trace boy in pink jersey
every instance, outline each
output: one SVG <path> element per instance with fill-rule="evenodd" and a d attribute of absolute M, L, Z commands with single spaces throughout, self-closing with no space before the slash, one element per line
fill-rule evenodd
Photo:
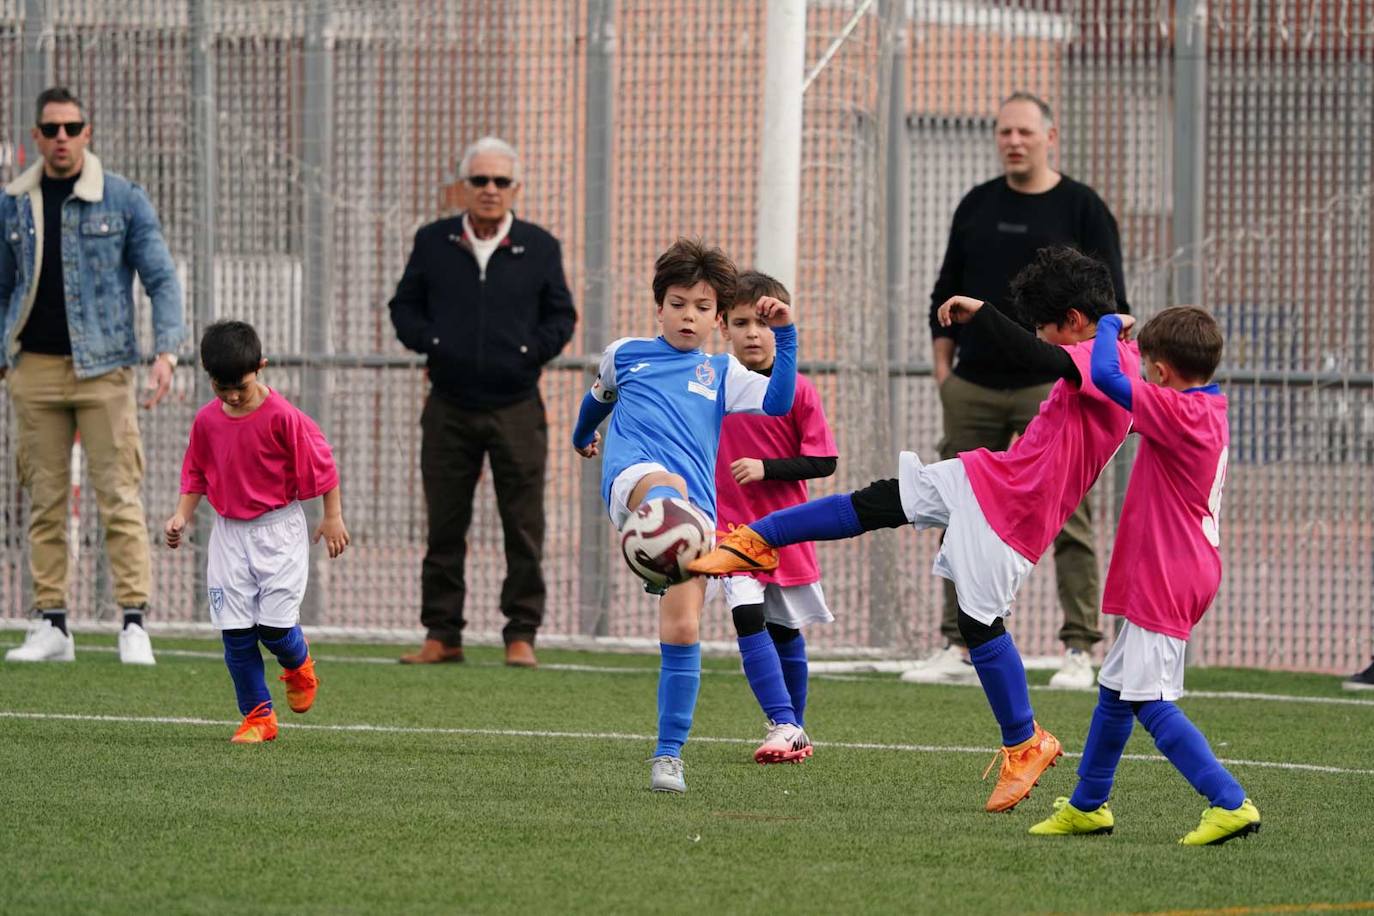
<path fill-rule="evenodd" d="M 1113 341 L 1119 329 L 1112 315 L 1099 321 L 1091 369 L 1093 383 L 1130 413 L 1141 443 L 1126 492 L 1105 588 L 1103 612 L 1125 617 L 1099 674 L 1099 695 L 1072 798 L 1056 799 L 1053 815 L 1029 830 L 1034 835 L 1110 834 L 1115 817 L 1106 805 L 1118 763 L 1137 717 L 1153 737 L 1158 748 L 1210 803 L 1198 827 L 1179 840 L 1184 845 L 1212 845 L 1259 830 L 1261 816 L 1235 779 L 1214 756 L 1205 738 L 1174 703 L 1183 693 L 1186 640 L 1214 599 L 1221 579 L 1218 520 L 1227 467 L 1229 436 L 1226 397 L 1210 382 L 1222 355 L 1223 339 L 1215 320 L 1202 309 L 1184 306 L 1164 310 L 1144 325 L 1138 341 L 1147 381 L 1122 370 Z"/>
<path fill-rule="evenodd" d="M 775 513 L 730 533 L 714 551 L 688 566 L 694 572 L 711 576 L 776 566 L 776 547 L 805 541 L 854 537 L 866 531 L 908 525 L 947 529 L 933 571 L 954 581 L 960 599 L 959 627 L 970 649 L 970 657 L 1002 733 L 1001 770 L 985 809 L 1008 812 L 1028 794 L 1041 775 L 1063 753 L 1058 740 L 1035 721 L 1021 659 L 1004 625 L 1019 587 L 1125 438 L 1131 415 L 1096 388 L 1090 377 L 1091 344 L 1099 317 L 1116 312 L 1116 299 L 1110 273 L 1104 264 L 1069 247 L 1041 248 L 1034 261 L 1019 273 L 1010 286 L 1018 309 L 1037 330 L 1036 336 L 982 301 L 955 296 L 942 305 L 938 315 L 943 323 L 978 323 L 979 334 L 1009 363 L 1060 377 L 1037 415 L 1007 452 L 972 451 L 927 467 L 911 451 L 900 454 L 898 478 L 880 481 L 854 493 L 829 497 Z M 1134 370 L 1139 361 L 1134 343 L 1118 343 L 1122 363 Z"/>
<path fill-rule="evenodd" d="M 258 643 L 267 646 L 281 664 L 288 702 L 294 712 L 304 713 L 312 706 L 319 682 L 299 622 L 299 606 L 307 584 L 309 542 L 301 500 L 323 497 L 324 518 L 311 540 L 325 539 L 331 558 L 340 555 L 351 540 L 342 518 L 339 480 L 329 444 L 313 420 L 259 380 L 258 373 L 266 365 L 256 331 L 243 321 L 220 321 L 207 328 L 199 347 L 216 398 L 196 413 L 183 463 L 180 500 L 164 531 L 168 547 L 179 548 L 187 524 L 204 495 L 217 513 L 209 542 L 207 580 L 212 623 L 222 631 L 226 661 L 244 720 L 230 741 L 243 744 L 275 740 L 278 730 Z"/>
<path fill-rule="evenodd" d="M 758 764 L 800 762 L 813 754 L 811 741 L 803 727 L 808 687 L 808 663 L 802 626 L 833 621 L 822 589 L 814 545 L 808 542 L 781 548 L 778 568 L 769 572 L 743 573 L 713 582 L 710 590 L 721 592 L 733 615 L 745 676 L 769 723 L 767 737 L 753 755 Z M 783 416 L 729 414 L 724 418 L 715 471 L 718 525 L 724 532 L 771 511 L 807 502 L 807 479 L 831 476 L 836 468 L 838 451 L 825 418 L 819 394 L 809 380 L 798 373 L 792 409 Z M 740 273 L 734 304 L 721 315 L 722 331 L 736 358 L 749 370 L 770 376 L 775 358 L 775 338 L 766 321 L 757 314 L 756 303 L 765 295 L 790 304 L 790 294 L 778 280 L 753 270 Z"/>

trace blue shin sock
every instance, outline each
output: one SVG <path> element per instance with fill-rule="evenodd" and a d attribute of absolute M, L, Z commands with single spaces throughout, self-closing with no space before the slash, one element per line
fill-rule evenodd
<path fill-rule="evenodd" d="M 296 625 L 288 630 L 260 626 L 257 629 L 258 636 L 262 643 L 273 654 L 284 669 L 298 669 L 308 658 L 308 649 L 300 626 Z"/>
<path fill-rule="evenodd" d="M 803 725 L 808 691 L 808 663 L 805 640 L 799 632 L 794 638 L 784 642 L 776 643 L 776 648 L 792 707 L 798 726 Z"/>
<path fill-rule="evenodd" d="M 700 644 L 681 645 L 661 643 L 661 667 L 658 691 L 658 741 L 655 756 L 679 757 L 690 731 L 701 678 Z"/>
<path fill-rule="evenodd" d="M 970 659 L 974 666 L 1001 731 L 1004 746 L 1011 747 L 1028 740 L 1034 734 L 1034 718 L 1023 665 L 1010 634 L 1004 633 L 998 637 L 971 650 Z"/>
<path fill-rule="evenodd" d="M 864 532 L 853 505 L 852 494 L 845 493 L 824 497 L 774 512 L 757 521 L 750 523 L 750 527 L 771 546 L 778 547 L 803 542 L 852 538 Z"/>
<path fill-rule="evenodd" d="M 659 485 L 650 488 L 643 499 L 646 502 L 653 499 L 684 498 L 682 494 L 672 487 L 664 485 Z"/>
<path fill-rule="evenodd" d="M 234 685 L 240 712 L 245 716 L 255 708 L 265 702 L 270 705 L 270 697 L 264 675 L 264 664 L 258 645 L 257 633 L 254 629 L 222 630 L 225 662 Z"/>
<path fill-rule="evenodd" d="M 1215 757 L 1206 739 L 1196 727 L 1174 703 L 1167 701 L 1152 701 L 1136 704 L 1136 713 L 1141 722 L 1154 738 L 1157 748 L 1184 776 L 1190 784 L 1214 806 L 1226 809 L 1235 809 L 1244 802 L 1245 794 L 1241 786 Z"/>
<path fill-rule="evenodd" d="M 1115 772 L 1134 725 L 1134 715 L 1131 704 L 1120 699 L 1119 692 L 1099 685 L 1099 702 L 1094 711 L 1082 759 L 1078 768 L 1079 781 L 1069 802 L 1078 810 L 1086 812 L 1094 811 L 1107 801 L 1113 784 Z"/>
<path fill-rule="evenodd" d="M 738 639 L 744 671 L 751 689 L 768 719 L 776 723 L 799 724 L 791 702 L 778 652 L 768 632 L 762 631 Z"/>

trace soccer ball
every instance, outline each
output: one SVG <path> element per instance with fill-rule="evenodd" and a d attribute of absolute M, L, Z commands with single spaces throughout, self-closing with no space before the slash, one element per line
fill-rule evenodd
<path fill-rule="evenodd" d="M 656 588 L 665 588 L 685 581 L 691 576 L 686 567 L 690 562 L 710 551 L 714 545 L 714 527 L 702 512 L 682 498 L 656 498 L 642 503 L 625 523 L 621 531 L 621 549 L 627 564 L 638 576 Z"/>

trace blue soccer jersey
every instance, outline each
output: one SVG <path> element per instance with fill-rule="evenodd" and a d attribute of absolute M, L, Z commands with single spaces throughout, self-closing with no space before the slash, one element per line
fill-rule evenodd
<path fill-rule="evenodd" d="M 621 338 L 605 349 L 590 397 L 613 407 L 604 449 L 602 495 L 609 508 L 613 483 L 624 470 L 639 463 L 655 463 L 685 478 L 689 499 L 715 519 L 715 465 L 722 421 L 726 413 L 786 413 L 791 407 L 792 385 L 780 378 L 772 397 L 768 397 L 771 378 L 749 371 L 731 354 L 710 355 L 698 349 L 682 352 L 662 338 Z M 795 332 L 777 328 L 779 364 L 795 366 Z"/>

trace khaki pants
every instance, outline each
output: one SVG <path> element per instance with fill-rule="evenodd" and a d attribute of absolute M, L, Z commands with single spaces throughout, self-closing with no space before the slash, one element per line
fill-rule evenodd
<path fill-rule="evenodd" d="M 1014 434 L 1019 435 L 1038 412 L 1052 385 L 1048 384 L 1005 390 L 982 387 L 951 374 L 939 389 L 943 410 L 944 435 L 939 447 L 941 459 L 954 458 L 958 453 L 984 447 L 994 451 L 1006 450 Z M 1068 648 L 1085 649 L 1102 640 L 1098 614 L 1100 601 L 1099 573 L 1094 548 L 1090 498 L 1084 498 L 1053 542 L 1058 594 L 1064 616 L 1059 638 Z M 949 643 L 964 644 L 958 629 L 958 603 L 953 583 L 945 579 L 945 603 L 940 632 Z"/>
<path fill-rule="evenodd" d="M 18 424 L 17 466 L 19 479 L 29 495 L 32 510 L 29 528 L 31 570 L 35 591 L 35 607 L 39 610 L 68 607 L 68 558 L 67 525 L 71 491 L 70 472 L 73 437 L 79 432 L 104 531 L 116 600 L 121 607 L 141 607 L 148 603 L 151 576 L 148 533 L 140 491 L 144 460 L 135 404 L 133 368 L 125 367 L 91 379 L 77 379 L 70 357 L 23 353 L 5 376 Z"/>

